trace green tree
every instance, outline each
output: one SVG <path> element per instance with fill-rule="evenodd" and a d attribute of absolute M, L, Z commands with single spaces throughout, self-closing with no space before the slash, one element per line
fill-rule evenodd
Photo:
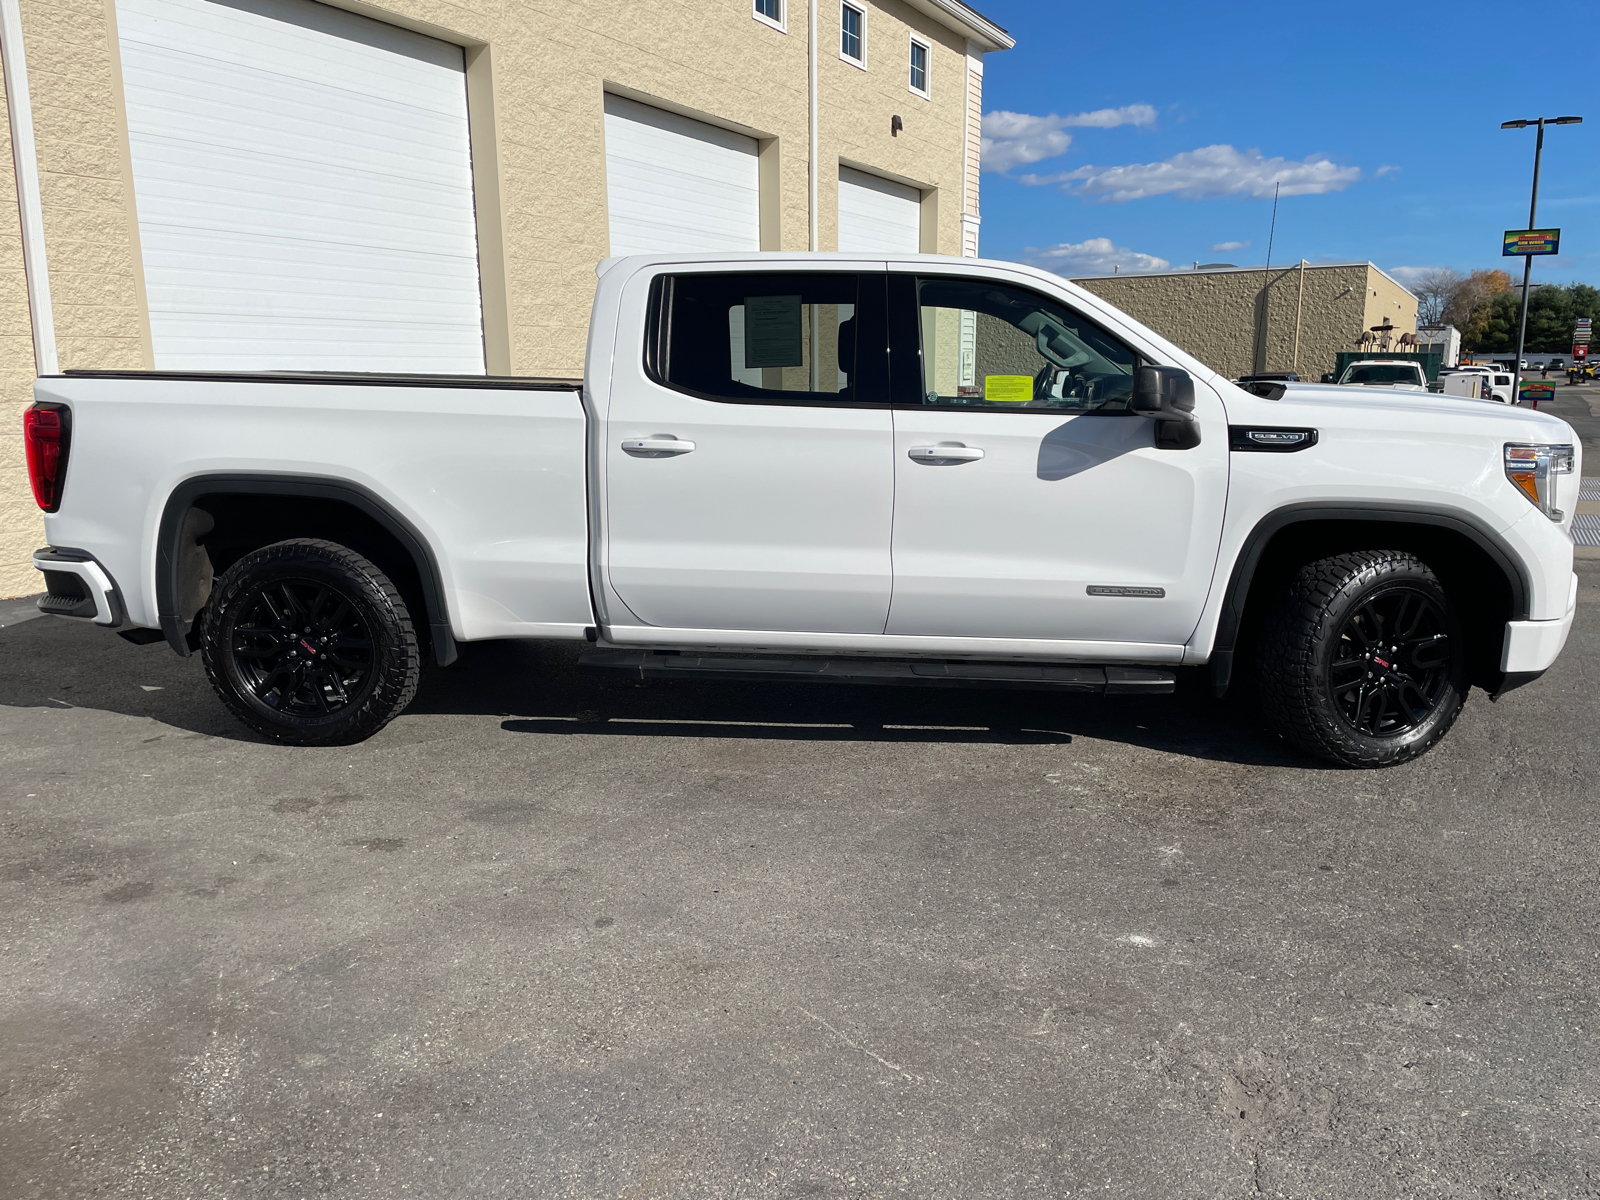
<path fill-rule="evenodd" d="M 1502 292 L 1479 302 L 1474 306 L 1463 330 L 1463 348 L 1470 351 L 1490 353 L 1514 353 L 1520 312 L 1520 298 L 1517 292 Z"/>
<path fill-rule="evenodd" d="M 1529 300 L 1525 352 L 1547 353 L 1568 349 L 1573 328 L 1572 298 L 1569 289 L 1558 285 L 1544 287 L 1531 293 Z M 1511 346 L 1515 349 L 1515 336 Z"/>
<path fill-rule="evenodd" d="M 1564 354 L 1572 348 L 1576 318 L 1583 317 L 1594 318 L 1600 311 L 1600 290 L 1590 285 L 1589 284 L 1547 285 L 1532 292 L 1529 301 L 1525 353 Z M 1520 319 L 1520 289 L 1479 298 L 1473 305 L 1462 328 L 1463 349 L 1489 353 L 1515 353 Z"/>

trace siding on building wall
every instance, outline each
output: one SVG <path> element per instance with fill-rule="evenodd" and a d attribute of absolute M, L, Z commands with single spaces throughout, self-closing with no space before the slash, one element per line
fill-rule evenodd
<path fill-rule="evenodd" d="M 899 0 L 885 0 L 868 8 L 867 72 L 839 59 L 839 5 L 824 5 L 819 12 L 819 128 L 823 181 L 836 175 L 839 161 L 917 186 L 924 192 L 924 207 L 934 206 L 935 238 L 927 238 L 929 212 L 924 213 L 924 251 L 960 254 L 960 193 L 965 152 L 965 38 L 935 24 Z M 909 90 L 909 38 L 912 31 L 932 43 L 929 77 L 930 100 Z M 837 189 L 832 189 L 819 203 L 819 248 L 837 249 Z M 905 129 L 891 137 L 891 119 L 901 115 Z M 802 143 L 800 167 L 804 171 L 804 148 Z"/>
<path fill-rule="evenodd" d="M 1398 333 L 1416 331 L 1416 299 L 1369 264 L 1338 265 L 1262 269 L 1083 278 L 1074 281 L 1147 325 L 1228 378 L 1265 371 L 1294 371 L 1312 381 L 1334 368 L 1338 352 L 1358 349 L 1361 332 L 1389 315 Z"/>
<path fill-rule="evenodd" d="M 804 250 L 808 242 L 807 30 L 804 4 L 791 0 L 787 34 L 752 18 L 750 0 L 662 0 L 622 7 L 613 0 L 530 0 L 512 7 L 492 0 L 338 0 L 337 6 L 466 46 L 489 369 L 556 377 L 582 374 L 595 263 L 609 254 L 602 103 L 607 90 L 727 125 L 762 139 L 763 217 L 763 247 Z M 150 366 L 148 329 L 118 73 L 114 0 L 20 0 L 35 118 L 45 231 L 62 367 L 137 368 Z M 923 250 L 962 252 L 963 169 L 976 176 L 976 155 L 967 163 L 967 46 L 963 37 L 899 0 L 869 3 L 866 72 L 839 60 L 839 6 L 819 10 L 819 246 L 836 247 L 837 173 L 840 162 L 916 186 L 923 192 Z M 9 438 L 0 452 L 0 595 L 38 589 L 27 556 L 40 543 L 40 523 L 22 473 L 18 438 Z M 32 369 L 25 292 L 12 296 L 9 271 L 21 264 L 14 187 L 6 186 L 0 212 L 0 309 L 21 304 L 0 345 L 0 394 L 7 411 L 24 404 Z M 909 91 L 909 34 L 914 30 L 930 47 L 930 100 Z M 891 138 L 891 117 L 899 115 L 905 129 Z"/>

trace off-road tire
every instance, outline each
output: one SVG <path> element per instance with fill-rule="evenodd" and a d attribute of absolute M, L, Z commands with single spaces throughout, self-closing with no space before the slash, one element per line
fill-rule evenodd
<path fill-rule="evenodd" d="M 416 693 L 421 667 L 418 640 L 407 606 L 393 583 L 369 560 L 346 547 L 320 539 L 291 539 L 256 550 L 234 563 L 218 580 L 200 617 L 200 653 L 209 679 L 225 706 L 248 727 L 275 741 L 297 745 L 345 745 L 369 738 L 405 709 Z"/>
<path fill-rule="evenodd" d="M 1310 562 L 1296 573 L 1267 615 L 1255 647 L 1258 688 L 1264 719 L 1279 735 L 1302 752 L 1348 766 L 1368 768 L 1397 765 L 1422 755 L 1446 734 L 1461 711 L 1469 685 L 1468 650 L 1463 624 L 1435 573 L 1415 555 L 1395 550 L 1362 550 Z M 1384 637 L 1373 639 L 1368 635 L 1385 624 L 1384 612 L 1400 614 Z M 1377 706 L 1390 704 L 1398 716 L 1385 727 Z"/>

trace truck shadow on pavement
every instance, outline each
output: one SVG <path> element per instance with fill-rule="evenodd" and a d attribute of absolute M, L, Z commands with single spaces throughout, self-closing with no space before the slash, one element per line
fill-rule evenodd
<path fill-rule="evenodd" d="M 1241 696 L 1220 704 L 1211 698 L 1198 671 L 1171 696 L 1102 698 L 1031 691 L 723 682 L 639 681 L 625 674 L 581 669 L 576 662 L 582 647 L 567 643 L 504 641 L 462 645 L 460 660 L 449 668 L 428 668 L 407 717 L 496 716 L 506 733 L 540 736 L 656 736 L 835 742 L 1068 744 L 1078 736 L 1129 744 L 1188 757 L 1231 763 L 1322 769 L 1325 765 L 1297 755 L 1264 734 L 1252 706 Z M 179 659 L 162 643 L 137 647 L 89 624 L 43 617 L 0 629 L 0 705 L 95 709 L 151 719 L 196 733 L 239 741 L 261 740 L 229 716 L 212 692 L 198 657 Z"/>

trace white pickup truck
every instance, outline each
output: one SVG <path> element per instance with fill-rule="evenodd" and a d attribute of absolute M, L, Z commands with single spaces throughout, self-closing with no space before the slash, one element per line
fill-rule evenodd
<path fill-rule="evenodd" d="M 1084 290 L 1025 265 L 934 257 L 883 262 L 828 254 L 610 259 L 600 265 L 584 379 L 85 371 L 40 379 L 26 421 L 27 453 L 50 544 L 34 558 L 48 585 L 41 607 L 200 656 L 223 703 L 260 734 L 297 745 L 367 738 L 403 710 L 417 689 L 422 656 L 449 665 L 462 641 L 508 637 L 588 641 L 588 663 L 646 675 L 1030 688 L 1121 694 L 1171 691 L 1179 668 L 1205 667 L 1219 696 L 1239 674 L 1262 695 L 1265 718 L 1301 750 L 1355 766 L 1391 765 L 1423 753 L 1450 728 L 1472 684 L 1496 694 L 1538 677 L 1563 649 L 1575 608 L 1570 527 L 1578 495 L 1580 443 L 1566 423 L 1546 414 L 1420 395 L 1264 384 L 1247 392 Z"/>
<path fill-rule="evenodd" d="M 1424 392 L 1428 391 L 1428 381 L 1422 364 L 1407 360 L 1364 360 L 1350 363 L 1337 381 L 1339 385 L 1373 387 Z"/>

